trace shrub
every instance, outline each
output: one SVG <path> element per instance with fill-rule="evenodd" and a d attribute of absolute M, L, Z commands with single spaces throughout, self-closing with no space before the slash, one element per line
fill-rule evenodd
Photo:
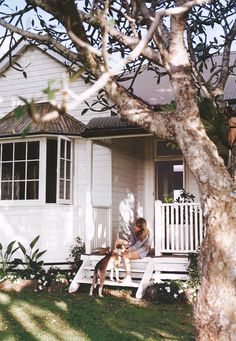
<path fill-rule="evenodd" d="M 24 277 L 28 275 L 28 276 L 32 277 L 34 274 L 34 277 L 42 271 L 43 271 L 43 264 L 44 264 L 43 260 L 39 260 L 42 256 L 46 251 L 47 250 L 41 251 L 39 251 L 39 247 L 35 249 L 35 246 L 40 236 L 38 235 L 37 237 L 33 239 L 29 245 L 29 251 L 28 253 L 26 249 L 19 241 L 18 243 L 19 247 L 23 254 L 25 262 L 21 259 L 16 259 L 18 265 L 22 265 L 24 269 L 23 271 L 23 275 Z"/>
<path fill-rule="evenodd" d="M 200 284 L 200 280 L 198 264 L 199 251 L 198 249 L 196 253 L 190 253 L 188 254 L 188 258 L 189 264 L 187 269 L 188 271 L 189 277 L 189 281 L 188 283 L 190 287 L 198 287 Z"/>
<path fill-rule="evenodd" d="M 78 235 L 75 239 L 75 242 L 73 246 L 71 247 L 68 260 L 71 264 L 71 266 L 74 271 L 78 270 L 81 265 L 81 255 L 85 253 L 85 244 L 79 236 Z"/>
<path fill-rule="evenodd" d="M 160 303 L 171 303 L 182 302 L 186 299 L 185 298 L 184 290 L 187 286 L 186 282 L 182 281 L 172 280 L 166 280 L 156 283 L 152 284 L 147 290 L 147 298 L 153 299 L 158 301 Z M 155 294 L 153 289 L 157 290 Z"/>
<path fill-rule="evenodd" d="M 17 264 L 16 264 L 15 260 L 11 261 L 12 258 L 15 253 L 19 248 L 20 247 L 16 247 L 14 248 L 16 241 L 13 241 L 8 244 L 8 245 L 5 252 L 3 250 L 3 246 L 0 242 L 0 266 L 1 278 L 8 271 L 16 267 Z"/>

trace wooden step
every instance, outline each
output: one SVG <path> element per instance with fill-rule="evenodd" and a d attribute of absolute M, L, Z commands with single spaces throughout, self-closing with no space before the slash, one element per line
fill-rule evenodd
<path fill-rule="evenodd" d="M 138 288 L 140 283 L 140 281 L 137 281 L 133 280 L 130 282 L 123 283 L 121 282 L 111 281 L 107 279 L 106 279 L 104 283 L 105 287 L 106 285 L 108 286 L 125 287 L 131 287 Z M 92 284 L 92 278 L 81 278 L 79 282 L 81 284 Z M 98 280 L 98 284 L 99 286 L 99 282 Z"/>

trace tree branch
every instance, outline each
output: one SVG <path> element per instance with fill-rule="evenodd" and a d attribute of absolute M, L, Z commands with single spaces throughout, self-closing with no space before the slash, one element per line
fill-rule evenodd
<path fill-rule="evenodd" d="M 42 43 L 48 46 L 48 47 L 52 47 L 55 51 L 63 55 L 64 57 L 73 62 L 78 62 L 78 55 L 67 48 L 65 47 L 55 39 L 51 36 L 47 34 L 44 35 L 32 33 L 32 32 L 24 30 L 8 23 L 4 20 L 0 18 L 0 25 L 5 28 L 22 36 L 30 40 L 36 41 L 40 43 Z"/>
<path fill-rule="evenodd" d="M 231 45 L 236 36 L 236 20 L 235 20 L 233 25 L 226 38 L 223 52 L 221 68 L 219 80 L 213 91 L 214 96 L 219 96 L 223 95 L 224 91 L 224 89 L 229 73 L 230 65 L 229 67 L 230 57 Z"/>

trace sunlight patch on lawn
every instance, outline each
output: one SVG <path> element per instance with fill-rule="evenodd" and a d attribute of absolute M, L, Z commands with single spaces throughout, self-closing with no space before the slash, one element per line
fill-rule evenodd
<path fill-rule="evenodd" d="M 13 316 L 21 325 L 26 331 L 30 333 L 35 337 L 40 337 L 40 340 L 48 340 L 75 341 L 79 340 L 81 341 L 85 341 L 89 340 L 83 332 L 72 328 L 61 318 L 55 313 L 49 311 L 27 303 L 16 301 L 15 300 L 15 304 L 10 307 L 10 312 Z"/>
<path fill-rule="evenodd" d="M 60 309 L 64 311 L 68 311 L 68 308 L 66 303 L 62 301 L 55 301 L 55 305 Z"/>
<path fill-rule="evenodd" d="M 10 303 L 10 299 L 9 295 L 5 294 L 7 293 L 0 292 L 0 304 L 7 305 Z"/>

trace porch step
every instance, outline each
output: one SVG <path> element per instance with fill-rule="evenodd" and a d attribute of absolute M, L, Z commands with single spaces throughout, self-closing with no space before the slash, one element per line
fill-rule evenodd
<path fill-rule="evenodd" d="M 127 284 L 121 282 L 111 281 L 107 278 L 104 284 L 106 285 L 120 287 L 133 287 L 137 288 L 136 297 L 138 298 L 142 298 L 149 284 L 151 279 L 155 281 L 170 279 L 180 280 L 184 280 L 188 279 L 187 269 L 188 261 L 186 257 L 146 257 L 140 260 L 131 260 L 131 272 L 132 282 Z M 72 282 L 69 289 L 69 292 L 73 292 L 77 290 L 80 283 L 91 284 L 94 272 L 94 268 L 97 263 L 103 256 L 95 255 L 84 255 L 80 258 L 84 261 Z M 122 279 L 126 274 L 124 267 L 120 267 L 119 277 Z M 107 271 L 107 275 L 109 275 L 109 271 Z"/>
<path fill-rule="evenodd" d="M 145 257 L 144 259 L 131 261 L 131 273 L 132 281 L 127 283 L 118 282 L 107 279 L 105 280 L 104 285 L 114 286 L 119 287 L 130 287 L 137 288 L 136 297 L 141 298 L 145 292 L 148 285 L 154 269 L 153 263 L 153 259 L 149 257 Z M 80 258 L 84 261 L 72 282 L 69 288 L 69 292 L 71 293 L 77 290 L 80 284 L 84 283 L 87 284 L 91 284 L 94 272 L 94 268 L 97 263 L 103 256 L 93 255 L 84 255 Z M 119 275 L 121 279 L 125 277 L 126 273 L 125 269 L 121 267 Z M 107 274 L 110 273 L 108 269 Z"/>
<path fill-rule="evenodd" d="M 104 281 L 104 285 L 110 286 L 121 287 L 129 287 L 138 288 L 140 283 L 140 281 L 134 280 L 130 281 L 132 282 L 126 283 L 119 282 L 113 281 L 111 281 L 107 279 Z M 81 278 L 79 282 L 81 284 L 92 284 L 92 278 Z M 99 282 L 98 283 L 99 285 Z"/>

